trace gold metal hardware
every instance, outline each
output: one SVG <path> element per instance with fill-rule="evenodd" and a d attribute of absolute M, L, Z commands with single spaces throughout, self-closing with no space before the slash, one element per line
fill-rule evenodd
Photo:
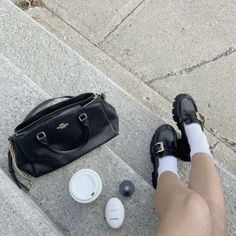
<path fill-rule="evenodd" d="M 36 136 L 39 141 L 45 138 L 46 136 L 45 132 L 40 132 L 36 134 Z"/>
<path fill-rule="evenodd" d="M 80 113 L 79 119 L 82 123 L 84 121 L 88 118 L 86 113 L 82 113 L 81 115 Z"/>
<path fill-rule="evenodd" d="M 32 177 L 28 174 L 19 169 L 16 162 L 16 155 L 12 144 L 10 140 L 8 140 L 8 146 L 10 153 L 12 157 L 12 161 L 14 168 L 14 169 L 18 174 L 29 182 L 29 185 L 27 187 L 29 190 L 31 186 L 33 181 L 32 182 Z"/>
<path fill-rule="evenodd" d="M 83 106 L 84 107 L 85 107 L 92 103 L 98 96 L 97 94 L 92 94 L 94 95 L 91 95 L 92 100 L 88 102 L 88 103 Z M 90 97 L 89 96 L 89 98 L 90 98 Z"/>
<path fill-rule="evenodd" d="M 165 150 L 164 147 L 163 142 L 159 142 L 155 144 L 155 147 L 158 147 L 155 149 L 157 149 L 156 153 L 159 153 L 164 151 Z"/>
<path fill-rule="evenodd" d="M 196 112 L 196 116 L 199 121 L 203 124 L 205 123 L 205 118 L 200 112 Z"/>
<path fill-rule="evenodd" d="M 57 128 L 57 130 L 61 130 L 67 127 L 68 125 L 69 127 L 69 123 L 63 123 L 59 124 L 59 126 Z"/>

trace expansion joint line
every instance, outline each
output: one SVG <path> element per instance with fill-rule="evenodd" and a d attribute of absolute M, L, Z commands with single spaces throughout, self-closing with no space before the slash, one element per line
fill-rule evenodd
<path fill-rule="evenodd" d="M 167 78 L 172 77 L 189 73 L 196 69 L 201 67 L 205 65 L 213 62 L 218 60 L 219 59 L 223 57 L 226 57 L 230 55 L 235 52 L 236 52 L 236 48 L 232 47 L 230 47 L 230 48 L 223 52 L 217 55 L 213 58 L 208 60 L 204 60 L 197 64 L 193 65 L 192 66 L 183 68 L 183 69 L 172 72 L 170 72 L 165 75 L 154 78 L 146 82 L 146 84 L 150 86 L 151 85 L 156 81 L 158 80 L 162 80 Z"/>

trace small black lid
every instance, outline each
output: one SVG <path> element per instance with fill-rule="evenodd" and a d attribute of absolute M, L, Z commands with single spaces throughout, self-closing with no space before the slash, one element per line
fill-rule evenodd
<path fill-rule="evenodd" d="M 119 187 L 119 193 L 120 191 L 121 195 L 126 196 L 127 196 L 127 197 L 132 195 L 133 194 L 135 190 L 135 186 L 134 185 L 131 181 L 127 180 L 126 180 L 122 182 Z"/>

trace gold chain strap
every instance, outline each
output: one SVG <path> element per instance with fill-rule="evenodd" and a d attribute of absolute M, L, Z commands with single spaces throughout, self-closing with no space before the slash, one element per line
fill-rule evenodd
<path fill-rule="evenodd" d="M 14 168 L 17 172 L 18 173 L 25 179 L 29 182 L 29 185 L 26 187 L 30 188 L 32 184 L 32 180 L 31 176 L 19 169 L 16 162 L 16 157 L 14 149 L 12 144 L 10 140 L 8 140 L 8 146 L 10 153 L 12 157 L 12 161 Z"/>

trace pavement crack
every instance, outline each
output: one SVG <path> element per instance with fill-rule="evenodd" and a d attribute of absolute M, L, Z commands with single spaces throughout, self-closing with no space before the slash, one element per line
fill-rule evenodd
<path fill-rule="evenodd" d="M 118 25 L 117 25 L 106 35 L 105 36 L 99 43 L 98 41 L 98 45 L 101 45 L 105 40 L 106 42 L 106 39 L 122 24 L 137 8 L 139 8 L 139 6 L 143 4 L 146 0 L 142 0 L 135 8 L 122 19 Z"/>
<path fill-rule="evenodd" d="M 196 69 L 201 67 L 212 62 L 216 61 L 221 58 L 224 57 L 228 56 L 235 52 L 236 52 L 236 48 L 232 47 L 230 47 L 230 48 L 223 52 L 217 55 L 213 58 L 208 60 L 204 60 L 197 64 L 193 65 L 189 67 L 186 67 L 180 70 L 172 72 L 170 72 L 165 75 L 154 78 L 146 82 L 146 84 L 150 86 L 151 85 L 156 81 L 158 80 L 162 80 L 170 77 L 174 77 L 174 76 L 186 74 L 191 72 Z"/>
<path fill-rule="evenodd" d="M 75 28 L 75 27 L 70 24 L 65 20 L 58 14 L 51 9 L 41 0 L 41 6 L 45 8 L 47 10 L 53 14 L 53 16 L 57 17 L 60 20 L 66 25 L 70 28 L 76 32 L 92 44 L 96 47 L 97 47 L 97 44 L 93 42 L 81 32 Z"/>
<path fill-rule="evenodd" d="M 210 148 L 211 153 L 213 153 L 214 150 L 220 142 L 221 141 L 217 141 L 211 145 L 210 145 L 209 149 Z"/>

